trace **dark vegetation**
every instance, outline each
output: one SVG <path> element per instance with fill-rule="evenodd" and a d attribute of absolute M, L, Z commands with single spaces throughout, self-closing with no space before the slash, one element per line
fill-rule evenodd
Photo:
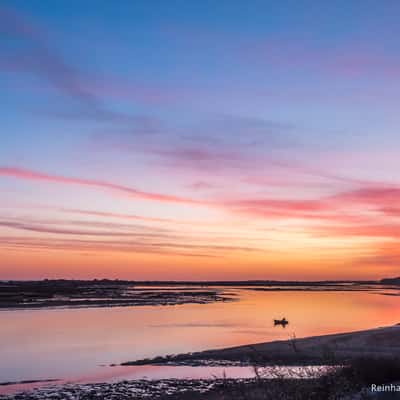
<path fill-rule="evenodd" d="M 372 394 L 370 388 L 372 384 L 381 385 L 400 381 L 400 359 L 396 358 L 382 359 L 365 357 L 352 360 L 349 364 L 343 367 L 328 369 L 328 373 L 319 377 L 315 378 L 310 370 L 305 366 L 297 375 L 288 379 L 277 371 L 273 379 L 263 379 L 262 373 L 257 375 L 256 379 L 239 381 L 227 380 L 217 385 L 207 393 L 190 392 L 185 394 L 179 393 L 165 398 L 169 400 L 296 400 L 333 400 L 370 399 Z M 400 397 L 400 393 L 380 393 L 373 399 L 392 399 Z"/>
<path fill-rule="evenodd" d="M 208 400 L 226 400 L 230 399 L 245 400 L 271 400 L 275 399 L 290 400 L 323 400 L 350 399 L 354 398 L 363 399 L 370 398 L 371 394 L 370 388 L 372 384 L 389 384 L 400 380 L 400 362 L 399 358 L 379 359 L 366 357 L 352 360 L 349 364 L 341 368 L 334 368 L 327 374 L 315 379 L 310 375 L 307 380 L 307 369 L 303 370 L 301 379 L 285 379 L 281 377 L 271 380 L 256 379 L 254 383 L 248 384 L 240 383 L 236 385 L 230 385 L 222 391 L 216 393 L 214 397 L 202 397 Z M 399 398 L 399 393 L 383 394 L 373 398 Z"/>
<path fill-rule="evenodd" d="M 307 369 L 303 369 L 301 379 L 288 379 L 278 376 L 274 379 L 264 379 L 258 377 L 251 381 L 231 382 L 217 386 L 207 393 L 189 393 L 185 395 L 179 394 L 167 398 L 171 400 L 274 400 L 347 400 L 356 399 L 360 400 L 371 398 L 372 393 L 370 389 L 371 384 L 389 384 L 400 380 L 400 359 L 387 359 L 361 358 L 354 360 L 348 365 L 342 368 L 332 369 L 330 373 L 314 379 L 311 375 L 307 377 Z M 376 395 L 375 399 L 391 399 L 399 398 L 400 393 L 383 393 Z"/>

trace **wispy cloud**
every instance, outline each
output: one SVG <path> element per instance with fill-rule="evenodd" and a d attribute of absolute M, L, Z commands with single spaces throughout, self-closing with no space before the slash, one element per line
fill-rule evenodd
<path fill-rule="evenodd" d="M 387 222 L 386 223 L 376 224 L 358 224 L 344 225 L 338 224 L 326 225 L 321 227 L 317 227 L 311 231 L 317 236 L 340 237 L 363 237 L 400 239 L 400 223 L 392 222 L 393 223 Z"/>
<path fill-rule="evenodd" d="M 365 253 L 356 258 L 355 261 L 356 264 L 361 267 L 369 266 L 378 267 L 397 267 L 400 263 L 400 243 L 397 239 L 396 241 L 389 241 L 377 244 L 372 248 L 365 249 Z"/>
<path fill-rule="evenodd" d="M 371 77 L 383 79 L 391 79 L 399 75 L 400 60 L 395 53 L 390 53 L 381 48 L 369 43 L 362 44 L 348 40 L 334 46 L 320 46 L 318 42 L 296 38 L 289 40 L 267 40 L 244 44 L 238 54 L 247 56 L 240 59 L 246 62 L 257 62 L 270 67 L 296 72 L 315 74 L 321 74 L 340 77 L 356 78 L 361 77 Z"/>
<path fill-rule="evenodd" d="M 90 252 L 94 254 L 105 252 L 119 252 L 133 254 L 151 254 L 173 256 L 214 258 L 223 256 L 209 251 L 205 248 L 197 250 L 195 246 L 177 247 L 170 245 L 166 246 L 162 242 L 153 244 L 135 240 L 103 240 L 66 239 L 21 237 L 15 236 L 3 236 L 0 237 L 0 244 L 3 248 L 14 249 L 18 249 L 52 251 L 65 250 L 75 252 Z"/>
<path fill-rule="evenodd" d="M 62 212 L 89 216 L 100 217 L 113 218 L 117 218 L 125 220 L 134 220 L 151 222 L 172 223 L 170 222 L 177 223 L 183 223 L 182 221 L 171 219 L 166 218 L 162 218 L 148 217 L 139 215 L 131 214 L 126 214 L 111 212 L 99 211 L 76 209 L 62 208 L 58 210 Z"/>
<path fill-rule="evenodd" d="M 352 236 L 356 237 L 399 238 L 400 222 L 396 219 L 399 215 L 396 207 L 391 207 L 390 204 L 395 204 L 399 201 L 400 192 L 397 186 L 391 186 L 382 182 L 382 187 L 368 186 L 342 192 L 332 195 L 301 200 L 263 197 L 232 200 L 223 202 L 224 206 L 232 212 L 268 220 L 303 220 L 303 230 L 315 236 L 328 237 L 347 237 Z"/>
<path fill-rule="evenodd" d="M 145 237 L 152 237 L 156 234 L 149 233 L 139 232 L 141 233 L 133 232 L 126 232 L 111 230 L 104 231 L 95 230 L 63 228 L 57 228 L 57 227 L 34 223 L 19 222 L 3 220 L 0 220 L 0 226 L 19 230 L 28 231 L 51 234 L 71 235 L 82 236 L 92 236 L 123 237 L 130 237 L 132 238 L 136 236 Z"/>
<path fill-rule="evenodd" d="M 392 207 L 400 202 L 400 186 L 391 184 L 382 184 L 379 186 L 375 186 L 365 187 L 355 190 L 338 194 L 335 198 L 339 201 L 348 202 L 352 202 L 361 204 L 374 206 L 384 210 L 387 207 L 391 208 Z"/>
<path fill-rule="evenodd" d="M 217 188 L 218 186 L 214 184 L 204 181 L 197 181 L 195 182 L 194 182 L 187 186 L 191 189 L 198 190 L 208 190 Z"/>
<path fill-rule="evenodd" d="M 85 89 L 83 83 L 86 79 L 79 70 L 66 62 L 58 52 L 52 49 L 47 40 L 48 35 L 44 29 L 40 28 L 30 20 L 13 9 L 0 7 L 0 24 L 5 39 L 1 48 L 4 56 L 6 55 L 3 62 L 0 63 L 0 68 L 11 71 L 24 73 L 32 75 L 47 82 L 50 86 L 59 92 L 79 102 L 80 107 L 83 107 L 88 115 L 91 114 L 97 118 L 101 117 L 107 119 L 111 118 L 115 115 L 105 108 L 98 98 L 94 96 Z"/>
<path fill-rule="evenodd" d="M 177 196 L 146 192 L 130 187 L 109 182 L 97 180 L 68 177 L 57 175 L 53 175 L 35 171 L 13 167 L 0 167 L 0 176 L 4 176 L 26 180 L 40 181 L 63 184 L 70 185 L 75 185 L 91 187 L 101 189 L 105 189 L 114 193 L 128 197 L 161 202 L 177 203 L 181 203 L 197 205 L 204 204 L 203 202 L 187 198 Z"/>
<path fill-rule="evenodd" d="M 150 235 L 134 234 L 126 235 L 109 232 L 96 235 L 96 232 L 90 234 L 85 231 L 82 235 L 76 230 L 58 229 L 52 228 L 48 229 L 44 227 L 38 231 L 34 225 L 33 232 L 47 233 L 52 235 L 48 237 L 12 236 L 4 234 L 0 236 L 0 245 L 9 248 L 17 248 L 59 250 L 85 251 L 102 252 L 101 251 L 152 254 L 159 254 L 189 256 L 210 257 L 225 257 L 233 252 L 256 252 L 263 251 L 255 247 L 249 247 L 229 245 L 221 245 L 209 243 L 194 243 L 189 241 L 187 237 L 183 236 L 176 237 L 167 235 Z M 29 230 L 32 225 L 24 224 L 13 224 L 12 228 L 24 230 Z M 8 223 L 6 227 L 10 227 Z M 77 237 L 72 239 L 70 237 Z"/>
<path fill-rule="evenodd" d="M 187 225 L 191 226 L 196 225 L 212 225 L 212 223 L 208 223 L 204 221 L 198 220 L 187 220 L 168 218 L 164 218 L 152 217 L 135 214 L 119 213 L 115 212 L 78 209 L 66 208 L 55 208 L 55 210 L 65 213 L 70 214 L 75 214 L 85 216 L 102 217 L 100 218 L 120 219 L 125 221 L 132 220 L 153 223 L 159 223 L 165 226 L 170 224 L 175 225 Z"/>
<path fill-rule="evenodd" d="M 85 72 L 74 63 L 69 61 L 56 46 L 52 46 L 51 41 L 52 33 L 28 16 L 12 8 L 0 6 L 0 31 L 3 36 L 0 46 L 3 56 L 0 62 L 0 70 L 36 78 L 40 82 L 44 82 L 58 94 L 71 101 L 66 105 L 48 110 L 51 115 L 65 118 L 94 120 L 98 122 L 115 123 L 122 129 L 147 133 L 153 132 L 155 128 L 152 121 L 145 116 L 137 116 L 131 113 L 125 113 L 110 105 L 109 99 L 134 102 L 141 104 L 168 103 L 179 94 L 168 88 L 137 84 L 112 76 L 98 75 L 95 71 Z M 40 89 L 42 85 L 38 85 L 36 89 Z"/>

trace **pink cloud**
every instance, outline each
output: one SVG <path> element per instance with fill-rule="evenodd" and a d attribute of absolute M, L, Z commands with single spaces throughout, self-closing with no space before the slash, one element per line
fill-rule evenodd
<path fill-rule="evenodd" d="M 101 217 L 110 218 L 116 218 L 126 220 L 135 220 L 151 222 L 170 223 L 183 224 L 188 223 L 186 224 L 191 224 L 194 222 L 183 222 L 183 221 L 166 218 L 161 218 L 149 217 L 132 214 L 126 214 L 111 212 L 99 211 L 95 211 L 75 209 L 67 209 L 63 208 L 58 210 L 67 213 L 72 213 L 82 215 Z"/>
<path fill-rule="evenodd" d="M 269 209 L 275 210 L 279 210 L 304 211 L 321 211 L 331 209 L 321 201 L 317 200 L 292 200 L 270 199 L 249 199 L 247 200 L 237 200 L 231 204 L 237 207 L 251 210 L 252 209 L 268 210 Z"/>
<path fill-rule="evenodd" d="M 334 197 L 338 200 L 357 203 L 382 207 L 387 206 L 392 206 L 400 202 L 400 188 L 395 186 L 383 186 L 378 187 L 369 187 L 343 193 L 339 194 Z"/>
<path fill-rule="evenodd" d="M 400 191 L 398 187 L 383 184 L 379 187 L 375 186 L 369 186 L 315 199 L 303 199 L 305 200 L 270 198 L 253 198 L 223 201 L 224 206 L 236 213 L 245 214 L 268 219 L 303 219 L 311 221 L 321 220 L 324 224 L 330 221 L 333 226 L 332 235 L 343 231 L 343 235 L 357 234 L 358 229 L 368 236 L 380 236 L 392 235 L 394 230 L 399 229 L 398 225 L 387 225 L 381 223 L 389 216 L 395 217 L 400 215 L 399 209 L 395 206 L 400 200 Z"/>
<path fill-rule="evenodd" d="M 200 201 L 182 197 L 142 191 L 134 188 L 109 182 L 98 180 L 87 179 L 66 177 L 57 175 L 53 175 L 15 167 L 0 167 L 0 176 L 5 176 L 19 179 L 28 180 L 49 182 L 63 184 L 84 186 L 109 190 L 117 194 L 140 199 L 162 202 L 177 203 L 199 205 L 204 203 Z"/>

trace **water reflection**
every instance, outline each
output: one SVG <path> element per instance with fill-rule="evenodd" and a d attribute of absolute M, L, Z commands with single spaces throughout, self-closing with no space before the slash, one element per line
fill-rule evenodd
<path fill-rule="evenodd" d="M 212 382 L 219 379 L 248 379 L 252 378 L 271 379 L 277 378 L 286 379 L 294 378 L 297 379 L 309 379 L 317 377 L 329 372 L 336 367 L 328 366 L 288 366 L 255 368 L 248 366 L 166 366 L 145 365 L 141 366 L 129 366 L 107 367 L 95 374 L 60 380 L 53 382 L 37 382 L 0 386 L 0 394 L 11 394 L 23 391 L 28 391 L 36 388 L 69 384 L 90 384 L 106 382 L 110 383 L 124 381 L 153 380 L 208 380 Z"/>
<path fill-rule="evenodd" d="M 49 310 L 0 311 L 0 364 L 0 381 L 17 381 L 27 379 L 61 378 L 98 372 L 102 365 L 156 356 L 290 338 L 294 334 L 299 337 L 365 329 L 398 323 L 397 314 L 400 303 L 400 297 L 366 292 L 254 291 L 239 288 L 234 291 L 239 294 L 240 301 L 227 303 L 199 304 L 189 304 L 177 306 L 104 308 Z M 285 329 L 275 329 L 273 319 L 284 315 L 291 323 Z"/>

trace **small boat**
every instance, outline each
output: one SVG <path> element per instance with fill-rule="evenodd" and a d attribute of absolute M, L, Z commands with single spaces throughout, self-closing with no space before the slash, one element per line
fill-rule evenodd
<path fill-rule="evenodd" d="M 289 322 L 285 319 L 287 318 L 285 318 L 280 319 L 282 320 L 274 319 L 274 325 L 282 325 L 284 328 Z"/>

